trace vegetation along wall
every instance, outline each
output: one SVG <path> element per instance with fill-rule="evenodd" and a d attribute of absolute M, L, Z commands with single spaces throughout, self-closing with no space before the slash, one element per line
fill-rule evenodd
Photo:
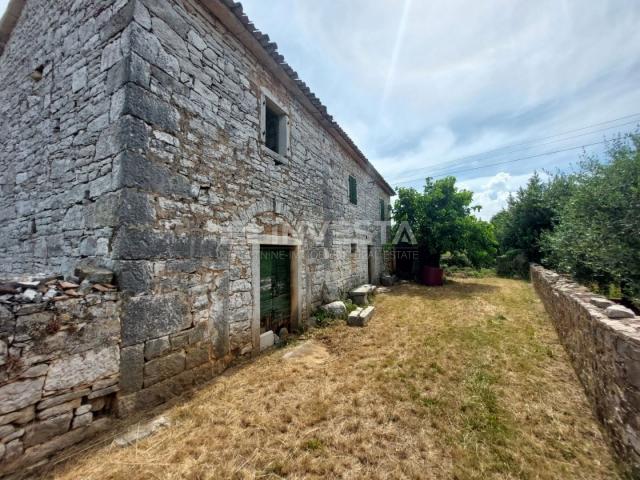
<path fill-rule="evenodd" d="M 621 460 L 637 473 L 640 469 L 640 318 L 627 309 L 594 294 L 564 277 L 534 264 L 531 268 L 532 282 L 554 323 L 561 341 L 566 349 L 596 414 L 607 433 L 615 451 Z"/>

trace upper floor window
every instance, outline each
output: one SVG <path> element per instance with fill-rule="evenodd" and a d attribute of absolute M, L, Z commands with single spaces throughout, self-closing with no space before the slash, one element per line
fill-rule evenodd
<path fill-rule="evenodd" d="M 356 178 L 350 175 L 349 178 L 349 200 L 351 204 L 357 205 L 357 183 Z"/>
<path fill-rule="evenodd" d="M 383 199 L 380 199 L 380 219 L 381 221 L 385 221 L 387 219 L 386 216 L 386 207 L 385 203 Z"/>
<path fill-rule="evenodd" d="M 277 104 L 275 100 L 267 94 L 263 93 L 261 105 L 261 136 L 263 144 L 271 151 L 284 157 L 288 157 L 290 152 L 289 141 L 289 119 L 287 113 L 283 107 Z"/>

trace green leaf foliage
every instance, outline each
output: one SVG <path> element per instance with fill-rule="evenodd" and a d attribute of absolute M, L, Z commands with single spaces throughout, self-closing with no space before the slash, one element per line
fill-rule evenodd
<path fill-rule="evenodd" d="M 527 276 L 528 262 L 536 262 L 573 276 L 581 282 L 598 286 L 602 292 L 621 291 L 623 298 L 640 306 L 640 134 L 631 134 L 611 141 L 604 160 L 588 156 L 578 166 L 577 173 L 556 175 L 544 182 L 535 174 L 525 186 L 509 199 L 507 207 L 496 215 L 491 220 L 499 245 L 499 254 L 496 264 L 498 275 Z"/>
<path fill-rule="evenodd" d="M 477 218 L 471 214 L 480 207 L 471 206 L 473 192 L 456 188 L 454 177 L 448 177 L 440 180 L 426 179 L 422 194 L 413 188 L 398 188 L 398 195 L 393 208 L 393 217 L 396 230 L 404 221 L 410 226 L 417 241 L 423 263 L 432 266 L 439 266 L 442 253 L 464 253 L 474 266 L 488 266 L 492 264 L 497 249 L 492 225 Z"/>
<path fill-rule="evenodd" d="M 540 243 L 544 255 L 544 263 L 557 269 L 571 274 L 580 281 L 597 284 L 604 290 L 609 289 L 610 285 L 619 285 L 623 296 L 640 307 L 640 135 L 636 134 L 623 139 L 617 139 L 611 143 L 607 152 L 607 162 L 601 162 L 594 158 L 587 159 L 580 164 L 580 172 L 575 175 L 575 186 L 568 201 L 560 208 L 555 228 L 543 234 Z"/>

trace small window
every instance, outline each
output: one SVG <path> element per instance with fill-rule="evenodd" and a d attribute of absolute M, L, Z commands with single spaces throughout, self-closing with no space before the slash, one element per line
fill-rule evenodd
<path fill-rule="evenodd" d="M 357 185 L 356 178 L 352 176 L 349 176 L 349 200 L 351 204 L 357 205 Z"/>
<path fill-rule="evenodd" d="M 261 117 L 262 119 L 262 139 L 264 144 L 269 150 L 282 156 L 288 156 L 289 151 L 288 138 L 288 118 L 286 112 L 267 96 L 263 96 Z"/>
<path fill-rule="evenodd" d="M 381 221 L 385 221 L 386 219 L 386 208 L 385 203 L 383 199 L 380 199 L 380 219 Z"/>
<path fill-rule="evenodd" d="M 356 254 L 357 252 L 357 245 L 356 243 L 352 243 L 351 246 L 351 254 Z"/>

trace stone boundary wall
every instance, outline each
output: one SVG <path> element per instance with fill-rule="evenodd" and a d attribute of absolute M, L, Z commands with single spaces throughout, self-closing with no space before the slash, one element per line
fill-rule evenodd
<path fill-rule="evenodd" d="M 602 424 L 619 459 L 636 473 L 640 473 L 640 318 L 628 310 L 592 293 L 586 288 L 575 283 L 570 279 L 533 264 L 530 271 L 532 283 L 551 318 L 591 403 L 597 417 Z"/>
<path fill-rule="evenodd" d="M 119 387 L 120 375 L 120 341 L 119 294 L 111 285 L 93 282 L 89 279 L 76 283 L 62 281 L 58 278 L 30 279 L 0 283 L 0 476 L 13 472 L 43 465 L 52 454 L 87 438 L 108 427 L 113 417 L 111 413 Z"/>

